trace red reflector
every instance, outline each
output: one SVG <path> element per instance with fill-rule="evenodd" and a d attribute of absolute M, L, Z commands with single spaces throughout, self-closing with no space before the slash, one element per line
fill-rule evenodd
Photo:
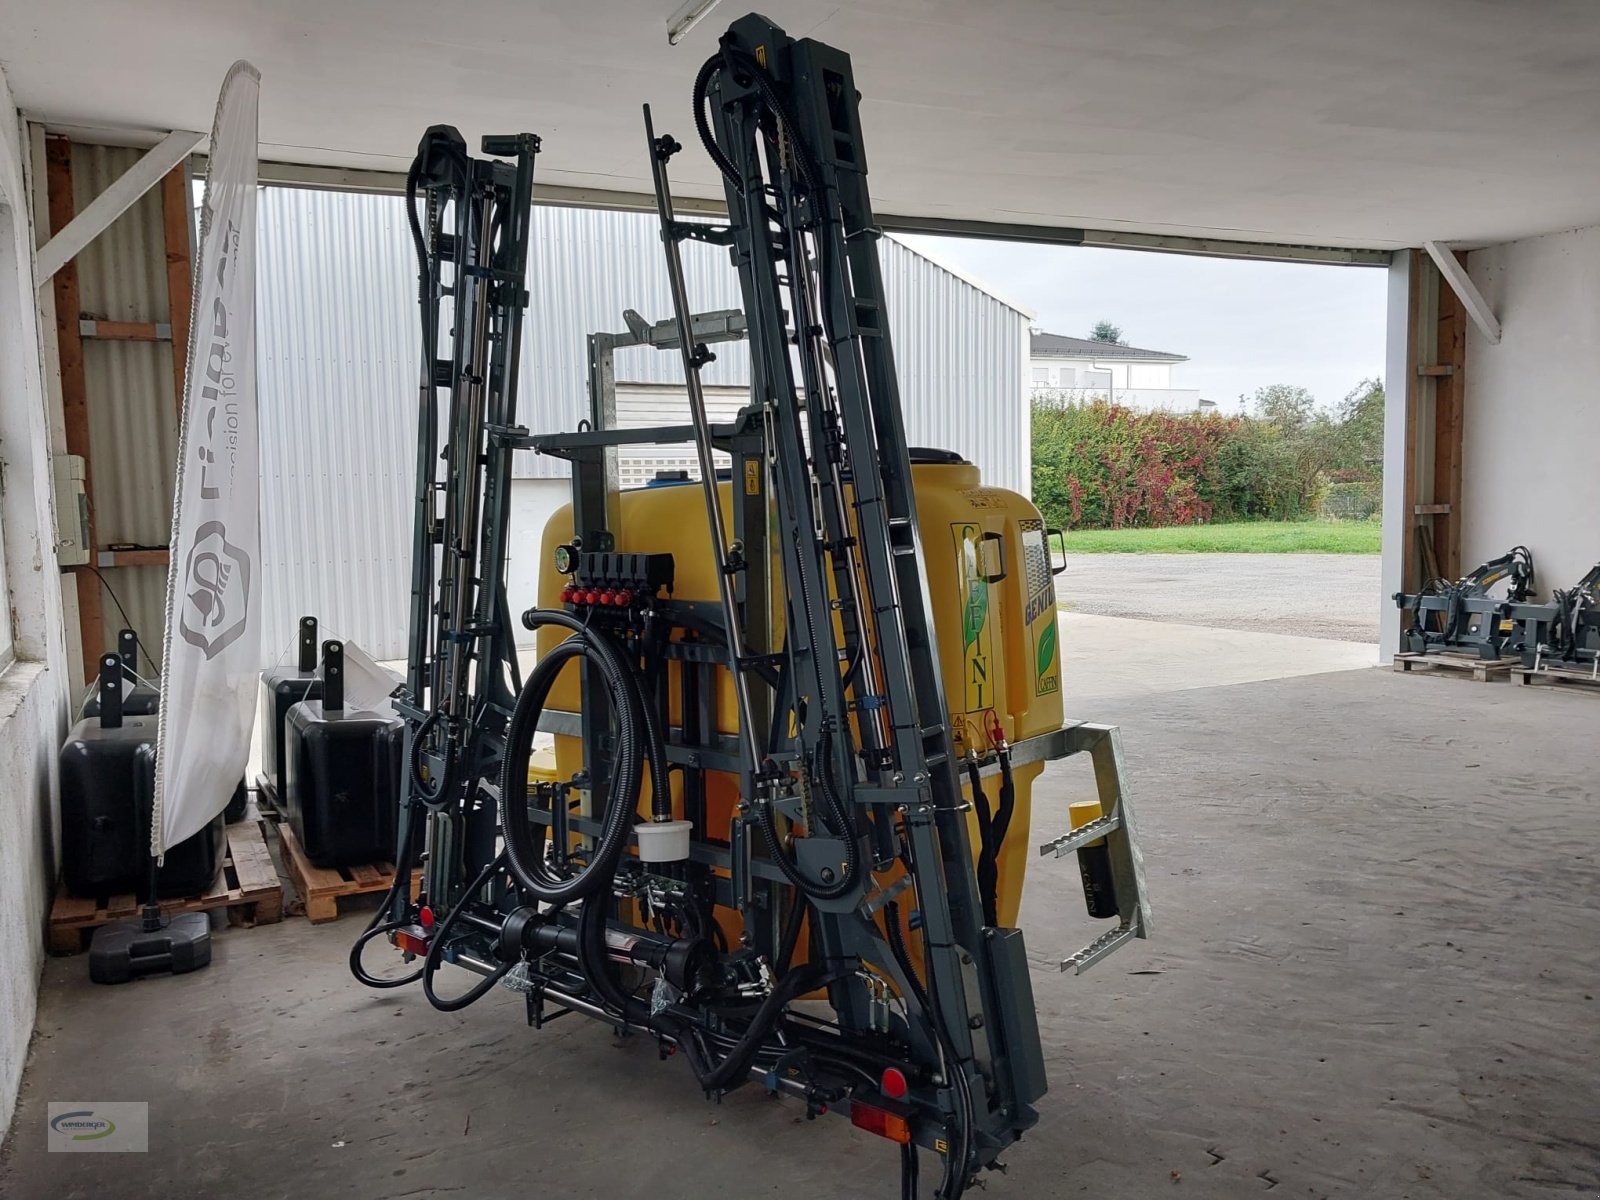
<path fill-rule="evenodd" d="M 425 906 L 420 909 L 419 917 L 421 925 L 426 929 L 431 929 L 435 922 L 435 918 L 431 907 Z"/>
<path fill-rule="evenodd" d="M 884 1095 L 892 1099 L 903 1099 L 908 1093 L 908 1084 L 906 1078 L 900 1070 L 890 1067 L 883 1072 L 880 1083 L 880 1089 Z"/>
<path fill-rule="evenodd" d="M 854 1125 L 866 1131 L 895 1142 L 905 1144 L 911 1142 L 911 1130 L 906 1120 L 902 1117 L 852 1099 L 851 1104 L 851 1120 Z"/>
<path fill-rule="evenodd" d="M 428 942 L 426 938 L 409 930 L 402 929 L 395 932 L 395 944 L 402 952 L 418 956 L 425 956 L 428 951 Z"/>

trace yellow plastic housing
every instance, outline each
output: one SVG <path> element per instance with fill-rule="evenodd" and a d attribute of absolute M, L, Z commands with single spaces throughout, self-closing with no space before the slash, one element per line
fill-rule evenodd
<path fill-rule="evenodd" d="M 913 466 L 913 480 L 947 704 L 957 754 L 989 757 L 999 735 L 1011 742 L 1060 728 L 1063 714 L 1055 597 L 1044 523 L 1031 502 L 1014 491 L 982 486 L 976 466 L 961 462 L 923 462 Z M 716 602 L 719 594 L 699 484 L 672 484 L 625 491 L 617 495 L 609 520 L 617 552 L 673 554 L 675 566 L 674 599 Z M 998 858 L 997 915 L 1002 926 L 1015 925 L 1028 858 L 1032 784 L 1044 765 L 1036 762 L 1015 768 L 1015 810 Z M 556 510 L 544 529 L 538 601 L 540 607 L 557 608 L 567 579 L 554 568 L 556 548 L 573 540 L 571 505 Z M 707 820 L 714 836 L 722 836 L 737 800 L 737 777 L 710 773 L 707 782 Z M 718 671 L 717 722 L 723 733 L 738 732 L 731 677 Z M 579 672 L 564 670 L 548 701 L 552 708 L 576 711 L 580 706 Z M 574 737 L 555 738 L 556 774 L 565 779 L 582 769 L 581 747 Z M 670 721 L 680 722 L 678 665 L 669 663 Z M 781 644 L 784 615 L 781 590 L 773 588 L 774 649 Z M 727 537 L 731 538 L 732 486 L 724 480 L 720 486 Z M 998 806 L 1001 780 L 996 774 L 983 781 L 991 812 Z M 542 655 L 566 634 L 548 627 L 540 632 L 538 650 Z M 979 837 L 976 816 L 969 813 L 969 835 L 975 848 Z M 775 559 L 770 568 L 774 584 L 781 579 Z M 718 913 L 733 932 L 733 914 Z M 899 867 L 880 878 L 888 883 Z"/>

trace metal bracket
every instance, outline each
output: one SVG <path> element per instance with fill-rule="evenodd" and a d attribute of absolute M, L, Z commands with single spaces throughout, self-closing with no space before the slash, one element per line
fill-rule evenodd
<path fill-rule="evenodd" d="M 1109 853 L 1120 924 L 1060 962 L 1060 970 L 1081 973 L 1134 938 L 1149 938 L 1151 930 L 1151 911 L 1140 848 L 1137 841 L 1118 727 L 1084 723 L 1072 726 L 1045 737 L 1062 739 L 1065 744 L 1061 757 L 1087 752 L 1092 759 L 1103 816 L 1039 847 L 1039 854 L 1062 858 L 1103 837 Z"/>

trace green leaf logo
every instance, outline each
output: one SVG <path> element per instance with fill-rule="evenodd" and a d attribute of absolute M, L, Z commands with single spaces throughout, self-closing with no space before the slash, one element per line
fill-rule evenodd
<path fill-rule="evenodd" d="M 1052 619 L 1039 634 L 1036 650 L 1036 675 L 1041 681 L 1054 671 L 1057 645 L 1057 623 Z"/>

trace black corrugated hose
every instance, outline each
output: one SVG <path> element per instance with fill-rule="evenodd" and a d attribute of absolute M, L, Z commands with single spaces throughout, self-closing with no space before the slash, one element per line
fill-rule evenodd
<path fill-rule="evenodd" d="M 608 886 L 632 831 L 651 732 L 635 673 L 611 639 L 564 611 L 531 609 L 522 620 L 528 629 L 557 625 L 574 633 L 539 659 L 524 683 L 508 724 L 501 778 L 501 822 L 509 866 L 519 885 L 536 899 L 551 904 L 579 901 Z M 533 738 L 550 691 L 562 667 L 573 658 L 585 659 L 599 668 L 618 721 L 619 733 L 602 832 L 589 863 L 576 874 L 565 878 L 555 875 L 544 862 L 545 828 L 530 821 L 526 811 L 527 777 Z M 665 774 L 651 751 L 653 791 L 671 801 Z"/>

